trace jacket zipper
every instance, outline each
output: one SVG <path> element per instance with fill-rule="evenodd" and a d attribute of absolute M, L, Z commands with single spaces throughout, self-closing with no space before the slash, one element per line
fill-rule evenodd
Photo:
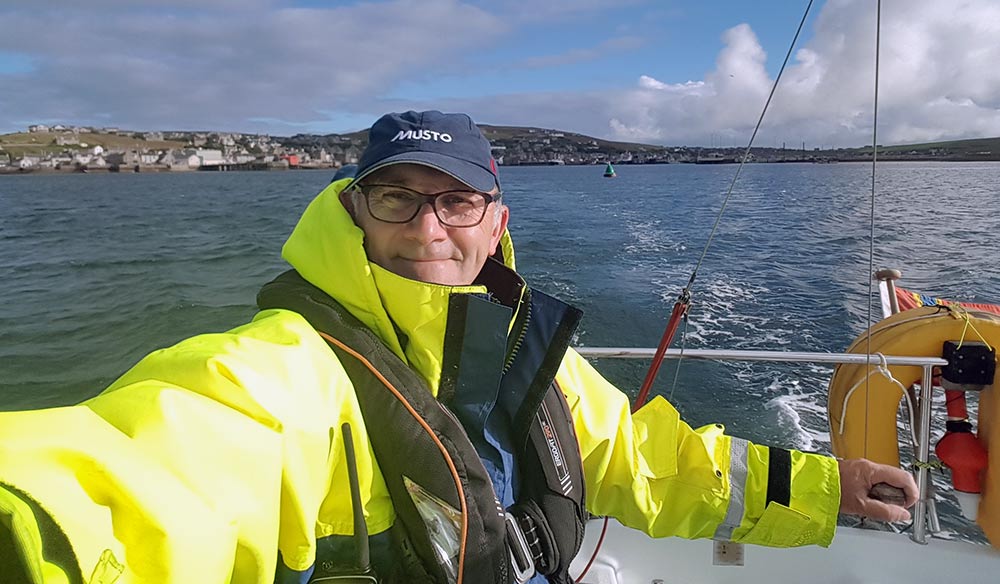
<path fill-rule="evenodd" d="M 521 307 L 524 312 L 524 317 L 520 325 L 517 338 L 503 366 L 502 373 L 506 374 L 509 370 L 517 353 L 523 342 L 531 319 L 530 289 L 527 289 L 523 298 Z"/>

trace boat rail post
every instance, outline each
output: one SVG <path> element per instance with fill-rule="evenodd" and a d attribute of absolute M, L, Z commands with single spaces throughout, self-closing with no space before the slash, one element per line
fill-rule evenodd
<path fill-rule="evenodd" d="M 933 508 L 929 503 L 929 498 L 933 496 L 930 486 L 929 463 L 931 413 L 933 387 L 932 382 L 932 365 L 924 365 L 920 396 L 920 424 L 918 432 L 917 471 L 917 479 L 919 496 L 914 509 L 912 540 L 920 544 L 927 544 L 927 522 L 928 514 Z M 932 527 L 937 521 L 936 516 L 932 521 Z"/>
<path fill-rule="evenodd" d="M 936 489 L 933 483 L 929 481 L 928 488 L 927 508 L 928 520 L 928 531 L 933 534 L 941 531 L 940 522 L 936 506 Z"/>
<path fill-rule="evenodd" d="M 901 278 L 901 271 L 889 268 L 886 268 L 875 271 L 874 278 L 880 282 L 884 282 L 887 287 L 888 295 L 887 293 L 890 309 L 890 314 L 884 314 L 883 317 L 887 317 L 893 314 L 899 313 L 899 308 L 896 296 L 894 281 Z"/>

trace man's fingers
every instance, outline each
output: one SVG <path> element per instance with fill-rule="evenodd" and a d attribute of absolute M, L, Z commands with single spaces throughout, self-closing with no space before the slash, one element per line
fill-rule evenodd
<path fill-rule="evenodd" d="M 886 465 L 875 465 L 872 470 L 871 482 L 876 484 L 882 482 L 884 482 L 902 489 L 905 496 L 905 507 L 910 507 L 918 500 L 918 489 L 912 474 L 897 467 Z"/>
<path fill-rule="evenodd" d="M 910 473 L 894 466 L 879 464 L 863 459 L 839 460 L 841 491 L 841 512 L 846 514 L 861 515 L 877 520 L 894 522 L 910 520 L 910 515 L 905 508 L 914 505 L 918 497 L 917 485 Z"/>
<path fill-rule="evenodd" d="M 895 505 L 891 505 L 872 499 L 868 499 L 863 502 L 863 515 L 872 519 L 890 522 L 905 522 L 910 520 L 911 516 L 909 512 L 902 507 Z"/>

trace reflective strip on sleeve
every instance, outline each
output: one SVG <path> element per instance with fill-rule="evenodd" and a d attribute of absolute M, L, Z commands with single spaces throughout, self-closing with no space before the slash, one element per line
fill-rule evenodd
<path fill-rule="evenodd" d="M 730 540 L 734 529 L 740 525 L 744 513 L 745 501 L 745 490 L 748 471 L 748 444 L 747 440 L 731 437 L 729 474 L 730 494 L 729 503 L 724 521 L 718 527 L 712 539 L 726 541 Z"/>

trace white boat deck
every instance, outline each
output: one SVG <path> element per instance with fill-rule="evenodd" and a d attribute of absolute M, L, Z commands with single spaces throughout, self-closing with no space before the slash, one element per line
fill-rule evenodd
<path fill-rule="evenodd" d="M 747 545 L 743 547 L 743 566 L 713 566 L 713 540 L 653 539 L 640 532 L 627 528 L 612 519 L 599 554 L 583 581 L 590 584 L 620 584 L 631 583 L 654 584 L 773 584 L 788 583 L 831 584 L 899 584 L 921 582 L 941 584 L 1000 584 L 1000 551 L 989 546 L 931 538 L 926 546 L 913 542 L 907 535 L 840 526 L 831 547 L 771 548 Z M 601 520 L 592 520 L 580 552 L 569 573 L 576 578 L 590 558 L 601 532 Z"/>

